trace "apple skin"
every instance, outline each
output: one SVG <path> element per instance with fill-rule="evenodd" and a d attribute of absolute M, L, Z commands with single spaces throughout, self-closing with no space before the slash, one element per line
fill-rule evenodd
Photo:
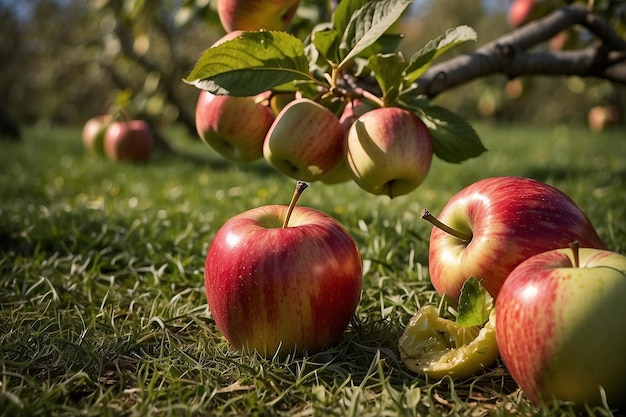
<path fill-rule="evenodd" d="M 404 109 L 390 107 L 374 109 L 365 113 L 352 123 L 345 142 L 345 156 L 354 181 L 364 190 L 375 195 L 387 195 L 391 198 L 409 193 L 418 187 L 427 177 L 433 157 L 432 139 L 426 126 L 416 115 Z"/>
<path fill-rule="evenodd" d="M 431 232 L 429 250 L 429 264 L 431 281 L 437 292 L 453 303 L 458 302 L 463 283 L 470 277 L 478 279 L 486 290 L 495 298 L 510 272 L 520 263 L 531 256 L 546 251 L 565 247 L 577 239 L 581 246 L 602 249 L 606 248 L 587 216 L 565 193 L 543 182 L 523 177 L 505 176 L 484 179 L 476 182 L 463 189 L 453 196 L 444 207 L 438 217 L 440 221 L 457 230 L 472 234 L 472 241 L 466 242 L 434 226 Z"/>
<path fill-rule="evenodd" d="M 288 27 L 296 12 L 300 4 L 300 0 L 218 0 L 217 5 L 217 12 L 222 25 L 227 32 L 231 32 L 235 30 L 253 31 L 262 30 L 276 30 L 280 31 L 284 30 Z"/>
<path fill-rule="evenodd" d="M 148 160 L 154 145 L 154 138 L 151 130 L 148 124 L 143 120 L 130 120 L 126 121 L 117 121 L 112 123 L 107 130 L 104 141 L 105 152 L 108 157 L 115 161 L 128 161 L 143 162 Z"/>
<path fill-rule="evenodd" d="M 82 134 L 82 139 L 84 146 L 88 153 L 101 157 L 105 156 L 104 140 L 106 131 L 113 120 L 112 115 L 97 115 L 87 120 L 87 121 L 83 127 Z"/>
<path fill-rule="evenodd" d="M 263 144 L 265 137 L 275 118 L 270 108 L 261 102 L 260 97 L 238 97 L 222 95 L 215 95 L 207 91 L 201 91 L 198 97 L 195 114 L 196 130 L 203 141 L 222 155 L 234 161 L 243 162 L 250 162 L 263 157 Z"/>
<path fill-rule="evenodd" d="M 511 27 L 517 28 L 546 14 L 548 10 L 542 3 L 541 1 L 533 0 L 514 0 L 509 9 L 507 17 L 508 22 Z"/>
<path fill-rule="evenodd" d="M 528 259 L 515 268 L 504 283 L 495 304 L 497 313 L 496 334 L 501 357 L 508 370 L 528 398 L 535 404 L 556 399 L 577 404 L 601 405 L 600 386 L 605 389 L 609 406 L 626 405 L 623 394 L 626 390 L 626 331 L 626 256 L 611 251 L 583 248 L 579 250 L 580 267 L 575 268 L 572 249 L 564 248 L 538 254 Z"/>
<path fill-rule="evenodd" d="M 220 331 L 235 349 L 250 352 L 255 350 L 264 356 L 291 354 L 314 353 L 337 342 L 349 324 L 360 301 L 362 286 L 362 264 L 360 254 L 354 240 L 340 223 L 326 214 L 310 208 L 295 206 L 287 228 L 280 227 L 289 207 L 281 205 L 270 205 L 251 209 L 228 220 L 219 230 L 212 241 L 206 257 L 205 270 L 205 289 L 210 311 Z"/>
<path fill-rule="evenodd" d="M 320 180 L 331 173 L 343 158 L 343 150 L 344 134 L 338 118 L 332 111 L 320 104 L 307 98 L 299 98 L 290 102 L 280 111 L 266 136 L 263 148 L 263 153 L 267 161 L 278 171 L 295 179 L 310 182 Z"/>

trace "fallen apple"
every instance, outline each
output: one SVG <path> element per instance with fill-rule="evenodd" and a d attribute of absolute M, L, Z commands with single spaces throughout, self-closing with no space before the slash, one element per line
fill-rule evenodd
<path fill-rule="evenodd" d="M 345 141 L 345 157 L 354 181 L 364 190 L 375 195 L 387 195 L 391 198 L 409 193 L 418 187 L 425 179 L 429 171 L 433 156 L 433 146 L 430 134 L 424 123 L 415 114 L 400 108 L 390 107 L 371 110 L 358 117 L 351 125 Z"/>
<path fill-rule="evenodd" d="M 115 121 L 107 129 L 104 140 L 105 153 L 111 159 L 115 161 L 121 161 L 123 160 L 139 162 L 148 160 L 152 151 L 154 144 L 154 140 L 152 132 L 148 124 L 143 120 L 129 120 L 127 121 Z"/>
<path fill-rule="evenodd" d="M 314 353 L 337 342 L 349 324 L 359 303 L 362 286 L 362 265 L 359 251 L 354 240 L 338 221 L 322 212 L 309 208 L 295 206 L 296 200 L 307 184 L 299 181 L 290 206 L 272 205 L 251 209 L 230 219 L 218 230 L 207 252 L 205 267 L 205 288 L 209 309 L 218 328 L 234 348 L 246 352 L 258 351 L 263 356 Z"/>
<path fill-rule="evenodd" d="M 104 140 L 106 131 L 113 120 L 113 116 L 104 114 L 106 115 L 97 115 L 87 120 L 82 129 L 82 141 L 87 152 L 93 155 L 105 157 L 105 153 Z"/>
<path fill-rule="evenodd" d="M 578 240 L 582 246 L 602 249 L 606 248 L 589 219 L 570 197 L 556 188 L 540 181 L 523 177 L 505 176 L 484 179 L 474 183 L 455 194 L 444 207 L 437 219 L 426 210 L 422 217 L 435 225 L 431 232 L 429 246 L 429 270 L 432 283 L 437 292 L 454 304 L 458 301 L 463 283 L 472 276 L 479 280 L 486 290 L 495 298 L 510 272 L 520 263 L 531 256 L 549 250 L 565 247 L 574 240 Z"/>
<path fill-rule="evenodd" d="M 300 0 L 217 0 L 217 10 L 220 21 L 227 32 L 238 30 L 254 31 L 261 30 L 277 30 L 281 31 L 287 28 L 294 16 L 300 4 Z"/>
<path fill-rule="evenodd" d="M 206 91 L 201 91 L 198 98 L 195 114 L 196 129 L 201 139 L 223 156 L 238 162 L 249 162 L 261 158 L 263 154 L 263 143 L 266 135 L 274 120 L 274 116 L 271 109 L 263 103 L 264 96 L 252 97 L 238 97 L 222 95 L 215 95 Z"/>
<path fill-rule="evenodd" d="M 556 399 L 582 405 L 601 405 L 605 395 L 610 407 L 626 405 L 624 394 L 626 390 L 626 304 L 626 256 L 610 251 L 586 248 L 578 249 L 575 245 L 571 248 L 562 248 L 538 254 L 526 260 L 515 268 L 504 283 L 496 300 L 497 321 L 496 334 L 502 360 L 513 377 L 528 398 L 536 404 Z"/>
<path fill-rule="evenodd" d="M 310 182 L 320 180 L 331 172 L 341 161 L 343 157 L 343 148 L 344 134 L 338 118 L 331 110 L 312 100 L 305 98 L 299 98 L 290 102 L 280 111 L 266 136 L 263 148 L 263 153 L 266 159 L 276 170 L 292 178 Z"/>

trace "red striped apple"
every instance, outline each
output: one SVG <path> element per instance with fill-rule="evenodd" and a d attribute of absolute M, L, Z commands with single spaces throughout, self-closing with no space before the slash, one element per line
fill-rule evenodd
<path fill-rule="evenodd" d="M 140 162 L 148 160 L 152 151 L 154 144 L 154 140 L 152 132 L 148 124 L 142 120 L 129 120 L 127 121 L 117 121 L 112 123 L 108 128 L 104 140 L 104 144 L 106 155 L 111 159 L 115 161 L 119 161 L 123 160 Z"/>
<path fill-rule="evenodd" d="M 362 286 L 362 269 L 361 258 L 356 243 L 347 231 L 337 220 L 317 210 L 304 207 L 294 207 L 295 201 L 305 185 L 298 181 L 298 188 L 290 206 L 272 205 L 251 209 L 230 219 L 219 229 L 211 243 L 206 257 L 205 270 L 205 288 L 209 309 L 218 328 L 234 348 L 246 352 L 256 351 L 265 356 L 293 354 L 314 353 L 337 342 L 349 324 L 359 303 Z"/>
<path fill-rule="evenodd" d="M 433 154 L 432 139 L 426 126 L 415 114 L 403 109 L 391 107 L 387 108 L 378 108 L 365 113 L 352 123 L 345 142 L 345 156 L 354 181 L 364 190 L 375 195 L 385 194 L 393 198 L 410 192 L 417 188 L 426 178 L 431 165 Z"/>
<path fill-rule="evenodd" d="M 510 272 L 523 261 L 533 255 L 550 250 L 565 247 L 572 241 L 578 240 L 583 247 L 604 249 L 606 248 L 587 216 L 566 194 L 554 187 L 540 181 L 521 177 L 506 176 L 483 179 L 474 183 L 455 194 L 443 208 L 438 219 L 426 211 L 422 217 L 436 224 L 430 235 L 429 264 L 431 281 L 438 293 L 446 297 L 453 303 L 458 301 L 463 283 L 470 277 L 478 279 L 486 290 L 495 298 Z"/>
<path fill-rule="evenodd" d="M 331 110 L 316 102 L 306 98 L 299 98 L 290 102 L 280 111 L 266 136 L 263 148 L 263 153 L 267 161 L 278 171 L 297 180 L 310 181 L 320 180 L 331 172 L 341 161 L 343 157 L 343 148 L 344 134 L 338 118 Z"/>
<path fill-rule="evenodd" d="M 538 254 L 524 261 L 513 270 L 502 287 L 495 304 L 497 313 L 496 334 L 502 360 L 527 397 L 535 404 L 554 400 L 570 401 L 580 405 L 601 405 L 604 391 L 610 407 L 626 406 L 626 355 L 626 268 L 626 255 L 604 250 L 574 247 L 559 249 Z"/>
<path fill-rule="evenodd" d="M 195 114 L 196 129 L 201 139 L 220 154 L 234 161 L 245 162 L 255 161 L 263 156 L 263 144 L 265 137 L 275 118 L 270 108 L 262 102 L 265 96 L 261 95 L 254 97 L 238 97 L 222 95 L 215 95 L 206 91 L 201 91 L 198 98 Z"/>
<path fill-rule="evenodd" d="M 82 131 L 82 141 L 88 153 L 98 156 L 105 156 L 104 139 L 106 131 L 113 120 L 112 115 L 98 115 L 89 119 L 85 124 Z"/>
<path fill-rule="evenodd" d="M 287 28 L 294 16 L 300 3 L 300 0 L 218 0 L 217 5 L 218 16 L 225 30 L 229 32 L 236 30 L 255 31 L 263 29 L 266 30 L 277 30 L 281 31 Z"/>

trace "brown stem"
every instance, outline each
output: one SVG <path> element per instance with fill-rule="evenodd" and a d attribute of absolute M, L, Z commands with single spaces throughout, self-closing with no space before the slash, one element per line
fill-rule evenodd
<path fill-rule="evenodd" d="M 299 180 L 297 182 L 295 190 L 291 201 L 289 205 L 288 210 L 283 223 L 282 228 L 288 228 L 288 223 L 294 208 L 295 208 L 296 203 L 304 190 L 308 187 L 307 183 Z"/>
<path fill-rule="evenodd" d="M 426 220 L 443 231 L 451 235 L 456 237 L 465 242 L 469 242 L 472 238 L 472 234 L 466 233 L 453 228 L 445 224 L 440 221 L 435 217 L 426 209 L 424 209 L 421 216 L 422 219 Z"/>
<path fill-rule="evenodd" d="M 573 253 L 574 261 L 574 267 L 579 268 L 580 266 L 579 256 L 579 252 L 580 246 L 579 241 L 575 241 L 571 243 L 570 242 L 569 246 Z"/>

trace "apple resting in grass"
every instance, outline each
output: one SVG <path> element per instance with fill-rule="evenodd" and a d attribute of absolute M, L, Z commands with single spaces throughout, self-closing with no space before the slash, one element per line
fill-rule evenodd
<path fill-rule="evenodd" d="M 248 352 L 257 351 L 264 356 L 313 353 L 338 342 L 353 316 L 360 300 L 362 285 L 362 267 L 360 254 L 354 240 L 339 222 L 322 212 L 309 208 L 295 206 L 295 201 L 307 184 L 299 181 L 290 207 L 282 205 L 270 205 L 249 210 L 230 219 L 219 229 L 208 250 L 205 266 L 205 287 L 209 308 L 218 328 L 234 348 Z"/>
<path fill-rule="evenodd" d="M 573 402 L 579 405 L 602 405 L 602 389 L 611 407 L 626 405 L 626 287 L 626 256 L 610 251 L 577 247 L 573 247 L 544 252 L 528 259 L 515 268 L 504 283 L 495 304 L 497 313 L 496 334 L 502 360 L 524 393 L 533 403 L 548 402 L 554 399 Z"/>
<path fill-rule="evenodd" d="M 263 153 L 268 162 L 278 171 L 295 179 L 306 181 L 315 181 L 320 180 L 327 175 L 340 163 L 343 156 L 343 148 L 344 134 L 338 118 L 331 110 L 314 101 L 304 98 L 299 98 L 290 102 L 280 111 L 266 136 L 263 148 Z"/>
<path fill-rule="evenodd" d="M 530 178 L 506 176 L 484 179 L 474 183 L 454 195 L 443 208 L 438 219 L 425 210 L 423 218 L 436 224 L 430 235 L 429 264 L 431 281 L 437 292 L 446 297 L 453 303 L 458 301 L 463 283 L 470 277 L 478 279 L 486 290 L 495 298 L 508 275 L 518 264 L 533 255 L 550 250 L 565 247 L 571 242 L 577 240 L 584 247 L 602 249 L 606 248 L 587 216 L 565 193 L 550 185 Z"/>
<path fill-rule="evenodd" d="M 206 91 L 201 91 L 198 98 L 195 114 L 196 129 L 201 139 L 223 156 L 238 162 L 249 162 L 261 158 L 263 154 L 263 143 L 266 135 L 274 120 L 274 116 L 271 109 L 262 102 L 265 96 L 261 95 L 254 97 L 238 97 L 222 95 L 215 95 Z"/>
<path fill-rule="evenodd" d="M 229 32 L 236 30 L 255 31 L 263 29 L 266 30 L 277 30 L 281 31 L 287 28 L 294 16 L 300 3 L 300 0 L 218 0 L 217 5 L 218 16 L 225 30 Z"/>
<path fill-rule="evenodd" d="M 128 121 L 117 121 L 112 123 L 107 130 L 104 141 L 106 155 L 111 159 L 115 161 L 120 161 L 124 160 L 140 162 L 148 160 L 154 145 L 154 140 L 152 132 L 148 124 L 142 120 L 130 120 Z"/>
<path fill-rule="evenodd" d="M 596 105 L 591 108 L 588 113 L 588 125 L 593 132 L 601 132 L 614 127 L 619 124 L 621 118 L 619 108 L 615 105 Z"/>
<path fill-rule="evenodd" d="M 431 165 L 433 154 L 433 146 L 430 134 L 424 123 L 415 114 L 403 109 L 390 107 L 388 108 L 378 108 L 365 113 L 352 123 L 345 142 L 345 156 L 354 181 L 364 190 L 375 195 L 387 195 L 391 198 L 409 193 L 418 187 L 426 178 Z"/>
<path fill-rule="evenodd" d="M 100 115 L 90 118 L 84 125 L 82 132 L 82 138 L 84 146 L 88 153 L 98 156 L 105 156 L 104 139 L 106 131 L 113 120 L 112 115 Z"/>

